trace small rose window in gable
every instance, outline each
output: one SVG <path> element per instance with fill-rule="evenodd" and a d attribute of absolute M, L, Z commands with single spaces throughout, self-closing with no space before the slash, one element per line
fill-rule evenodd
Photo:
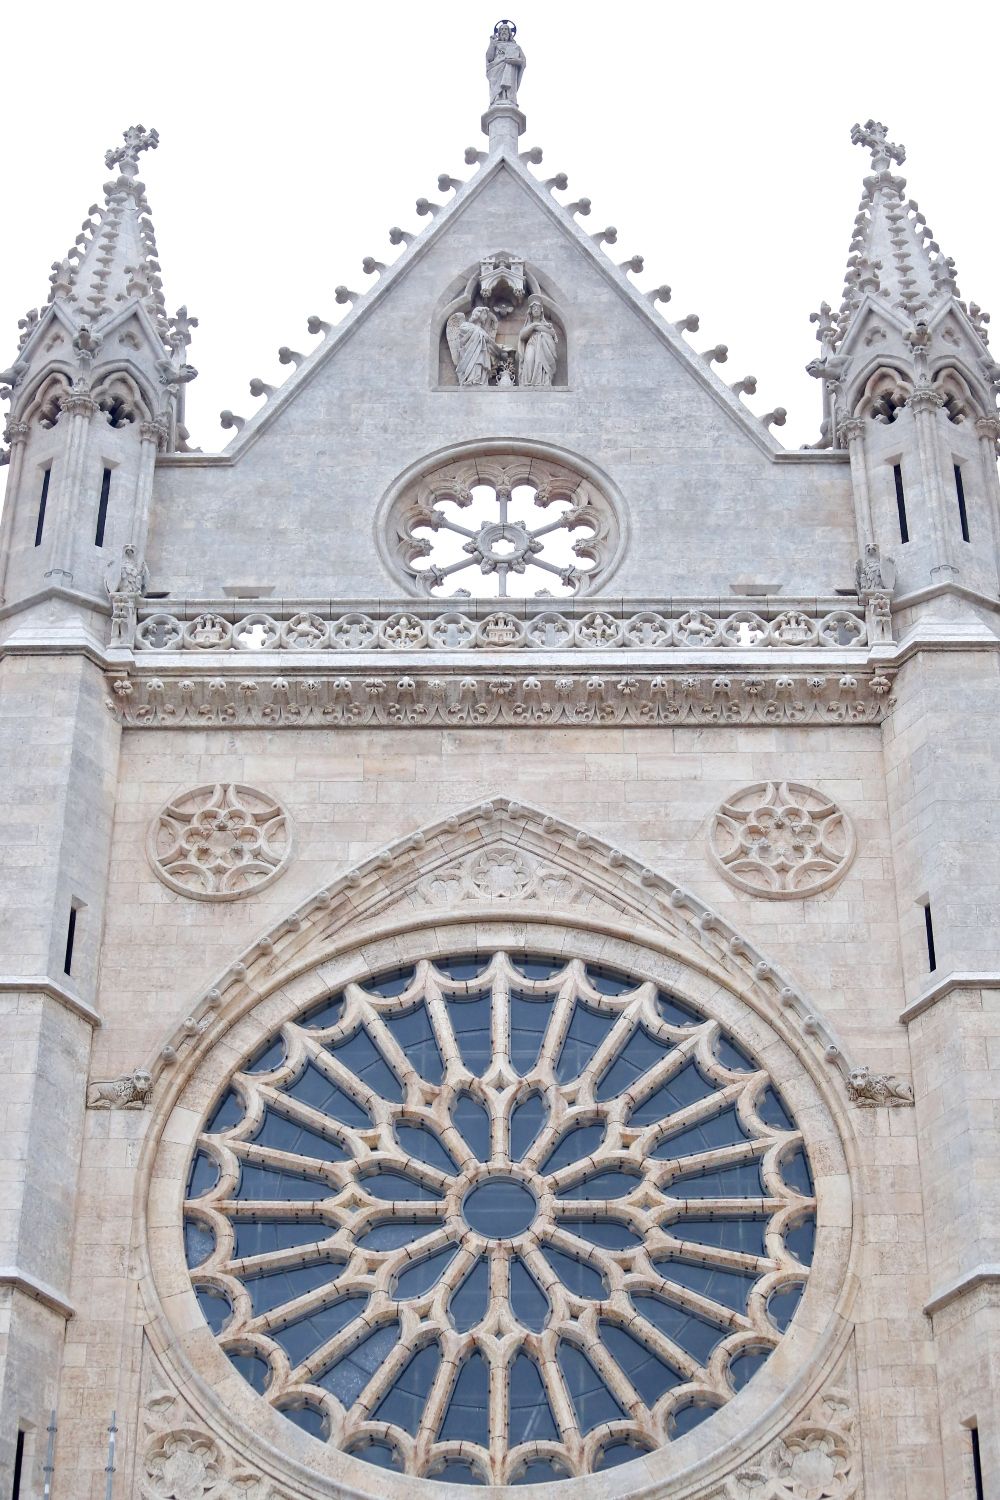
<path fill-rule="evenodd" d="M 434 597 L 566 597 L 590 591 L 606 574 L 621 545 L 616 512 L 597 486 L 568 467 L 532 457 L 513 455 L 461 460 L 434 470 L 396 501 L 392 533 L 397 543 L 397 558 L 410 582 Z"/>

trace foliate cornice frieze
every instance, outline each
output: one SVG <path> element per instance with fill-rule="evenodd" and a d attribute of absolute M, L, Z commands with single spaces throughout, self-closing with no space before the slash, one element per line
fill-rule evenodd
<path fill-rule="evenodd" d="M 879 724 L 892 706 L 892 673 L 884 670 L 835 670 L 797 674 L 756 671 L 597 671 L 564 665 L 547 673 L 463 673 L 453 670 L 400 675 L 398 669 L 379 672 L 352 668 L 339 674 L 285 675 L 202 671 L 191 675 L 122 670 L 108 673 L 108 708 L 126 727 L 473 727 L 554 725 Z"/>

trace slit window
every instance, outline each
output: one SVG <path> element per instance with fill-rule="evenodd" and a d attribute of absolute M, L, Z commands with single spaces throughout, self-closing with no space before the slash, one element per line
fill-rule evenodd
<path fill-rule="evenodd" d="M 972 1426 L 970 1430 L 975 1488 L 975 1494 L 976 1500 L 985 1500 L 985 1495 L 982 1466 L 979 1433 L 978 1426 Z"/>
<path fill-rule="evenodd" d="M 966 500 L 961 466 L 957 462 L 954 466 L 954 474 L 962 538 L 965 543 L 970 542 L 970 538 Z"/>
<path fill-rule="evenodd" d="M 933 972 L 936 968 L 936 958 L 933 925 L 930 902 L 924 903 L 923 908 L 929 970 Z"/>
<path fill-rule="evenodd" d="M 95 536 L 95 546 L 102 547 L 104 543 L 109 501 L 112 469 L 105 467 L 103 471 Z"/>
<path fill-rule="evenodd" d="M 22 1491 L 21 1487 L 25 1453 L 25 1433 L 23 1429 L 19 1429 L 17 1433 L 14 1460 L 12 1494 L 12 1500 L 20 1500 Z"/>
<path fill-rule="evenodd" d="M 41 490 L 39 500 L 34 541 L 34 547 L 40 547 L 42 540 L 44 528 L 47 499 L 50 481 L 51 468 L 47 467 L 43 472 Z"/>
<path fill-rule="evenodd" d="M 896 463 L 893 467 L 895 493 L 901 542 L 906 544 L 909 538 L 903 481 L 900 463 Z"/>
<path fill-rule="evenodd" d="M 64 972 L 68 975 L 72 975 L 72 966 L 77 925 L 78 907 L 74 902 L 70 909 L 67 929 L 64 964 Z"/>

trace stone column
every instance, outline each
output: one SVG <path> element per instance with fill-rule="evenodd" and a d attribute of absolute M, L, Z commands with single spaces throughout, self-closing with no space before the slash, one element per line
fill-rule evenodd
<path fill-rule="evenodd" d="M 866 545 L 875 541 L 871 504 L 870 484 L 865 446 L 865 421 L 861 418 L 853 417 L 845 419 L 840 425 L 839 432 L 842 441 L 846 442 L 849 450 L 855 507 L 856 532 L 859 557 L 864 557 Z"/>
<path fill-rule="evenodd" d="M 167 429 L 164 417 L 141 422 L 139 429 L 141 443 L 139 467 L 134 494 L 133 509 L 129 538 L 135 546 L 140 557 L 144 555 L 151 507 L 156 457 L 166 444 Z"/>
<path fill-rule="evenodd" d="M 979 442 L 984 478 L 984 490 L 989 511 L 991 528 L 997 564 L 998 582 L 1000 582 L 1000 475 L 997 464 L 997 441 L 1000 436 L 1000 419 L 993 417 L 978 418 L 975 426 Z"/>
<path fill-rule="evenodd" d="M 6 599 L 6 582 L 13 540 L 13 534 L 27 440 L 29 433 L 29 424 L 25 422 L 8 423 L 6 435 L 9 442 L 11 451 L 2 521 L 0 525 L 0 605 Z"/>
<path fill-rule="evenodd" d="M 66 439 L 58 489 L 54 502 L 52 538 L 48 551 L 49 566 L 46 570 L 46 577 L 56 575 L 65 583 L 72 583 L 75 548 L 75 533 L 91 419 L 99 408 L 89 392 L 71 391 L 60 402 L 63 418 L 69 420 L 69 430 Z"/>
<path fill-rule="evenodd" d="M 937 427 L 937 414 L 945 404 L 944 396 L 929 386 L 917 386 L 906 404 L 913 416 L 923 488 L 926 501 L 926 512 L 932 540 L 932 556 L 938 560 L 932 563 L 930 570 L 931 578 L 939 582 L 958 575 L 951 548 L 947 540 L 942 524 L 944 502 L 940 464 L 940 446 Z"/>

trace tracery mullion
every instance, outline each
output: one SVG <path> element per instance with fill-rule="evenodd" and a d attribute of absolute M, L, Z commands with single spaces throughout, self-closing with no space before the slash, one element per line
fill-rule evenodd
<path fill-rule="evenodd" d="M 238 1161 L 252 1165 L 259 1164 L 282 1170 L 307 1181 L 317 1178 L 322 1182 L 331 1183 L 331 1193 L 338 1192 L 350 1182 L 352 1164 L 348 1162 L 334 1162 L 245 1141 L 229 1140 L 226 1144 Z M 305 1163 L 310 1164 L 306 1170 Z"/>
<path fill-rule="evenodd" d="M 375 1046 L 408 1092 L 413 1082 L 418 1081 L 418 1077 L 404 1050 L 393 1036 L 382 1015 L 369 1002 L 367 996 L 362 991 L 364 1014 L 363 1024 Z"/>
<path fill-rule="evenodd" d="M 651 1260 L 662 1255 L 669 1255 L 721 1269 L 730 1269 L 738 1271 L 753 1271 L 760 1276 L 780 1269 L 781 1263 L 775 1258 L 703 1243 L 696 1240 L 663 1235 L 663 1231 L 653 1231 L 659 1242 L 649 1243 L 646 1248 Z"/>
<path fill-rule="evenodd" d="M 554 1083 L 556 1063 L 568 1029 L 583 973 L 583 963 L 574 958 L 567 966 L 559 985 L 558 992 L 532 1072 L 540 1074 L 545 1083 Z"/>
<path fill-rule="evenodd" d="M 762 1137 L 716 1148 L 708 1148 L 702 1151 L 681 1156 L 660 1158 L 650 1161 L 657 1183 L 663 1177 L 666 1169 L 674 1168 L 679 1165 L 683 1167 L 683 1180 L 702 1173 L 708 1174 L 712 1171 L 761 1159 L 774 1142 L 773 1137 Z"/>
<path fill-rule="evenodd" d="M 640 1011 L 643 995 L 641 991 L 637 997 L 630 998 L 625 1008 L 616 1015 L 608 1032 L 580 1074 L 578 1080 L 579 1084 L 593 1088 L 616 1059 L 638 1028 L 640 1021 Z"/>
<path fill-rule="evenodd" d="M 335 1053 L 311 1037 L 303 1039 L 306 1051 L 310 1060 L 328 1080 L 333 1083 L 367 1111 L 375 1125 L 384 1118 L 388 1107 L 387 1101 L 340 1061 Z"/>
<path fill-rule="evenodd" d="M 255 1085 L 257 1091 L 267 1106 L 273 1108 L 284 1117 L 317 1133 L 334 1144 L 341 1146 L 352 1158 L 355 1154 L 354 1145 L 360 1132 L 345 1125 L 312 1106 L 267 1083 L 260 1082 Z"/>
<path fill-rule="evenodd" d="M 746 1085 L 741 1082 L 727 1085 L 665 1116 L 654 1124 L 643 1127 L 637 1132 L 644 1141 L 647 1150 L 652 1150 L 673 1135 L 689 1127 L 711 1119 L 722 1113 L 744 1093 Z"/>
<path fill-rule="evenodd" d="M 636 1108 L 668 1082 L 689 1062 L 698 1048 L 701 1032 L 696 1033 L 673 1043 L 672 1050 L 638 1077 L 617 1098 L 627 1101 L 630 1109 Z"/>

